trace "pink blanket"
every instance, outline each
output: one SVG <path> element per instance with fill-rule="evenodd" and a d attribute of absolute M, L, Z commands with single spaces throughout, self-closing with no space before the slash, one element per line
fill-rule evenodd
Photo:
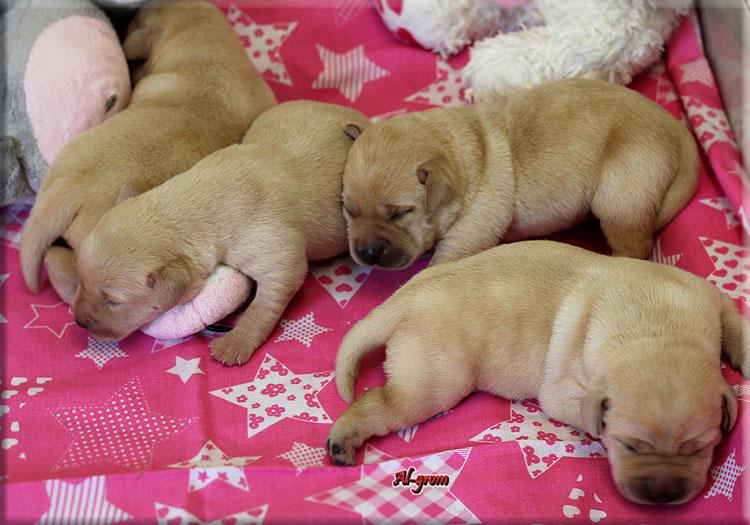
<path fill-rule="evenodd" d="M 739 425 L 719 446 L 704 493 L 682 507 L 656 508 L 629 504 L 615 490 L 603 446 L 582 432 L 547 417 L 534 401 L 507 401 L 479 393 L 434 419 L 370 442 L 359 456 L 360 467 L 332 467 L 324 449 L 329 426 L 345 407 L 333 385 L 334 358 L 338 343 L 349 328 L 418 270 L 391 273 L 356 267 L 347 256 L 311 268 L 306 282 L 270 338 L 243 368 L 226 368 L 209 358 L 206 334 L 183 340 L 155 340 L 138 333 L 118 343 L 97 341 L 75 325 L 70 310 L 49 287 L 35 296 L 24 287 L 18 260 L 18 239 L 29 204 L 20 204 L 3 210 L 0 328 L 4 357 L 0 413 L 5 520 L 14 523 L 177 523 L 348 522 L 486 522 L 565 523 L 740 522 L 745 462 L 741 434 L 749 393 L 734 370 L 724 369 L 741 399 Z M 460 66 L 467 60 L 465 54 L 448 63 L 420 49 L 405 46 L 392 38 L 366 0 L 331 0 L 323 2 L 264 1 L 222 4 L 251 57 L 281 99 L 310 98 L 354 106 L 374 118 L 465 102 Z M 659 237 L 652 259 L 705 277 L 738 302 L 750 298 L 747 252 L 742 240 L 742 165 L 692 18 L 685 20 L 671 41 L 664 60 L 634 82 L 633 88 L 657 101 L 692 127 L 705 153 L 699 190 L 691 204 Z M 588 224 L 556 237 L 598 250 L 605 248 L 596 225 Z M 442 474 L 418 494 L 392 482 L 412 466 L 414 475 Z M 381 354 L 365 362 L 360 383 L 372 386 L 382 382 Z"/>

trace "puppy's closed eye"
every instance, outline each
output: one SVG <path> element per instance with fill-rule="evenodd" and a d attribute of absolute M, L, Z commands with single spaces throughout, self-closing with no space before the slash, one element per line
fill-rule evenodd
<path fill-rule="evenodd" d="M 124 303 L 112 300 L 107 300 L 106 303 L 109 306 L 115 307 L 120 306 Z"/>
<path fill-rule="evenodd" d="M 414 210 L 414 208 L 412 207 L 405 207 L 403 208 L 398 208 L 392 212 L 391 217 L 390 215 L 390 220 L 394 221 L 398 220 Z"/>

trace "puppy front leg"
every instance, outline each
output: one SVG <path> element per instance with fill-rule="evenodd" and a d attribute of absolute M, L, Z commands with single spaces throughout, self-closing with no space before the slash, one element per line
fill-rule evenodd
<path fill-rule="evenodd" d="M 80 280 L 77 271 L 75 256 L 73 250 L 69 248 L 61 246 L 52 246 L 45 254 L 44 262 L 51 285 L 62 299 L 68 304 L 73 305 Z"/>
<path fill-rule="evenodd" d="M 733 367 L 740 370 L 745 379 L 750 379 L 750 322 L 740 312 L 733 301 L 727 296 L 720 293 L 721 299 L 722 351 Z"/>
<path fill-rule="evenodd" d="M 462 259 L 476 254 L 496 246 L 505 234 L 512 220 L 512 213 L 505 213 L 492 217 L 490 221 L 485 217 L 467 215 L 454 225 L 436 245 L 434 256 L 430 262 L 430 266 Z"/>
<path fill-rule="evenodd" d="M 253 268 L 239 269 L 257 282 L 256 296 L 240 318 L 237 324 L 228 334 L 213 341 L 210 345 L 212 357 L 226 365 L 243 365 L 259 346 L 264 343 L 276 325 L 291 299 L 303 284 L 307 270 L 307 262 L 303 252 L 280 262 L 273 269 L 259 272 Z"/>

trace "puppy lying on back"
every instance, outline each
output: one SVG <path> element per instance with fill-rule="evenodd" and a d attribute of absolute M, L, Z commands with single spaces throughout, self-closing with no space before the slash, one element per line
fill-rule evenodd
<path fill-rule="evenodd" d="M 552 83 L 489 102 L 456 109 L 437 109 L 394 117 L 371 127 L 355 141 L 344 173 L 344 197 L 351 255 L 358 263 L 389 268 L 408 266 L 423 252 L 435 246 L 432 264 L 460 259 L 491 247 L 502 241 L 541 236 L 573 226 L 591 213 L 597 217 L 614 255 L 646 258 L 651 252 L 653 234 L 671 221 L 695 193 L 699 167 L 696 147 L 690 132 L 664 109 L 630 89 L 596 80 L 567 80 Z M 359 130 L 352 126 L 347 131 L 356 136 Z"/>
<path fill-rule="evenodd" d="M 149 189 L 186 170 L 209 153 L 240 141 L 257 115 L 275 104 L 274 95 L 249 61 L 239 40 L 221 12 L 207 2 L 183 1 L 157 1 L 140 10 L 130 25 L 124 48 L 127 59 L 145 61 L 133 76 L 137 83 L 129 106 L 97 127 L 80 135 L 62 151 L 49 171 L 24 230 L 21 246 L 22 268 L 27 285 L 34 292 L 39 291 L 40 267 L 44 256 L 50 280 L 63 299 L 72 303 L 78 279 L 73 251 L 61 246 L 49 247 L 61 236 L 72 250 L 78 250 L 83 240 L 104 213 L 120 200 Z"/>
<path fill-rule="evenodd" d="M 249 130 L 242 145 L 232 146 L 211 154 L 188 171 L 150 191 L 120 203 L 105 214 L 80 247 L 77 260 L 81 281 L 74 307 L 76 321 L 101 339 L 121 339 L 172 307 L 190 301 L 202 287 L 205 279 L 220 262 L 232 266 L 257 282 L 256 296 L 231 332 L 211 343 L 213 357 L 227 364 L 243 364 L 272 331 L 291 298 L 302 285 L 307 272 L 307 259 L 326 259 L 346 250 L 346 227 L 341 211 L 341 176 L 352 141 L 341 131 L 349 121 L 366 128 L 368 120 L 356 110 L 309 101 L 298 101 L 282 104 L 261 115 Z"/>
<path fill-rule="evenodd" d="M 731 301 L 703 279 L 675 268 L 632 259 L 608 257 L 552 241 L 526 241 L 498 247 L 467 259 L 424 270 L 350 330 L 337 355 L 336 378 L 341 398 L 352 401 L 357 367 L 364 354 L 385 344 L 387 385 L 369 389 L 341 415 L 330 430 L 329 452 L 338 463 L 353 464 L 357 448 L 368 438 L 411 426 L 451 407 L 476 390 L 514 399 L 538 398 L 547 415 L 573 425 L 601 438 L 608 451 L 614 479 L 623 496 L 638 503 L 683 503 L 696 495 L 704 487 L 714 448 L 736 422 L 737 397 L 720 373 L 720 352 L 723 341 L 725 353 L 747 378 L 750 368 L 748 348 L 743 345 L 743 331 L 750 327 Z"/>

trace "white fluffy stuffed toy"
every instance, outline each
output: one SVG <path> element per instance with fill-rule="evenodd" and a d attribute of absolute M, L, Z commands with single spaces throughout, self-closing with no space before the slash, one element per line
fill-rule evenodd
<path fill-rule="evenodd" d="M 669 35 L 692 4 L 692 0 L 533 0 L 514 7 L 502 7 L 497 0 L 374 0 L 387 26 L 402 40 L 412 41 L 444 56 L 455 53 L 472 41 L 476 41 L 471 51 L 471 58 L 464 71 L 474 99 L 480 99 L 532 86 L 551 80 L 578 77 L 601 79 L 622 84 L 628 84 L 633 76 L 654 62 L 659 56 Z"/>

